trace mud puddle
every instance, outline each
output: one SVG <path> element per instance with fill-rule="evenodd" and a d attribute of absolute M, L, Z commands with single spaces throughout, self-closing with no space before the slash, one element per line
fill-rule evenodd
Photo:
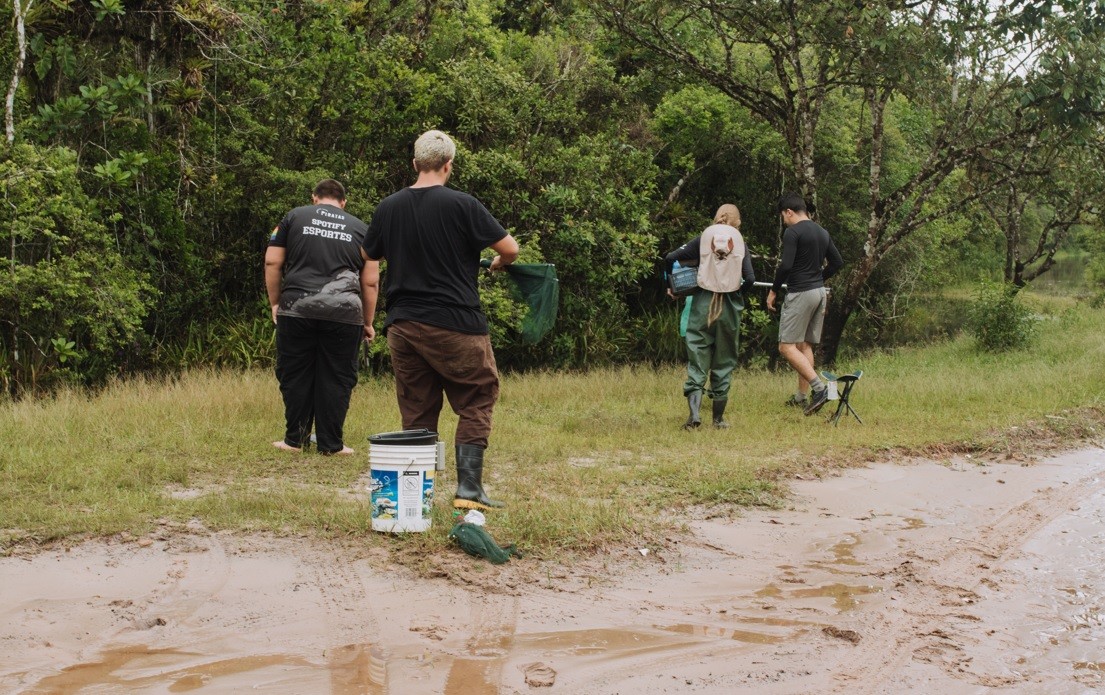
<path fill-rule="evenodd" d="M 1024 465 L 981 465 L 967 460 L 872 466 L 826 480 L 795 483 L 792 511 L 750 511 L 740 520 L 691 522 L 695 535 L 676 550 L 642 556 L 631 547 L 608 559 L 606 576 L 567 571 L 551 579 L 525 562 L 478 568 L 482 584 L 513 584 L 506 594 L 456 580 L 418 580 L 377 553 L 358 553 L 320 543 L 199 533 L 152 544 L 97 542 L 29 557 L 0 559 L 0 692 L 29 693 L 351 693 L 479 695 L 497 693 L 864 693 L 911 692 L 978 693 L 1001 687 L 1017 693 L 1083 693 L 1105 684 L 1105 451 L 1088 449 Z"/>

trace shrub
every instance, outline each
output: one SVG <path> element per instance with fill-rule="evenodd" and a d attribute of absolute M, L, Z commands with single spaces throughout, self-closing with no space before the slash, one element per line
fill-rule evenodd
<path fill-rule="evenodd" d="M 984 281 L 978 292 L 970 313 L 969 325 L 980 349 L 991 352 L 999 352 L 1025 348 L 1031 343 L 1035 330 L 1034 317 L 1028 308 L 1019 301 L 1016 288 L 1011 285 Z"/>
<path fill-rule="evenodd" d="M 142 330 L 142 322 L 154 300 L 146 274 L 131 268 L 118 251 L 116 240 L 94 214 L 96 205 L 79 184 L 77 153 L 65 148 L 43 148 L 22 144 L 0 151 L 0 184 L 3 188 L 4 205 L 0 205 L 0 248 L 6 249 L 4 280 L 0 285 L 0 380 L 7 391 L 16 394 L 82 378 L 90 382 L 109 376 Z"/>

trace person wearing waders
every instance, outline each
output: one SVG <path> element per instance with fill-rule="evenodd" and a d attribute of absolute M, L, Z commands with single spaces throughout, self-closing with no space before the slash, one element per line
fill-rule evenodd
<path fill-rule="evenodd" d="M 488 497 L 482 486 L 484 457 L 492 427 L 492 412 L 499 393 L 499 379 L 485 316 L 481 309 L 477 281 L 481 252 L 487 247 L 496 252 L 489 269 L 498 271 L 518 259 L 519 245 L 475 197 L 445 186 L 452 172 L 456 148 L 450 136 L 433 129 L 421 135 L 414 144 L 415 183 L 381 200 L 370 222 L 361 252 L 367 260 L 387 260 L 384 277 L 385 329 L 395 379 L 398 404 L 404 429 L 425 428 L 436 432 L 444 395 L 458 417 L 455 447 L 458 486 L 453 507 L 484 510 L 505 505 Z"/>
<path fill-rule="evenodd" d="M 755 281 L 751 260 L 739 229 L 741 222 L 739 210 L 734 204 L 724 204 L 717 210 L 713 223 L 698 236 L 664 257 L 666 270 L 670 273 L 676 260 L 685 266 L 698 264 L 697 280 L 698 289 L 693 293 L 685 338 L 688 356 L 687 378 L 682 390 L 688 402 L 689 415 L 683 429 L 697 429 L 701 424 L 700 410 L 704 391 L 712 401 L 712 421 L 715 428 L 723 429 L 730 426 L 723 418 L 738 356 L 740 319 L 745 304 L 741 290 Z"/>
<path fill-rule="evenodd" d="M 782 240 L 782 253 L 773 284 L 766 301 L 768 310 L 775 313 L 777 296 L 785 282 L 787 290 L 779 321 L 779 352 L 798 374 L 798 391 L 787 401 L 787 405 L 803 407 L 806 417 L 815 413 L 828 401 L 828 389 L 815 372 L 813 346 L 820 343 L 827 298 L 824 282 L 843 267 L 843 259 L 825 229 L 808 218 L 813 209 L 796 193 L 788 193 L 780 198 L 777 208 L 786 227 Z"/>
<path fill-rule="evenodd" d="M 357 382 L 357 359 L 360 342 L 374 340 L 372 320 L 377 303 L 378 263 L 364 261 L 360 251 L 367 225 L 345 210 L 347 192 L 340 182 L 327 178 L 316 185 L 312 193 L 312 204 L 292 209 L 273 230 L 265 255 L 264 273 L 272 320 L 276 325 L 276 373 L 285 407 L 285 437 L 272 445 L 285 451 L 303 451 L 314 428 L 318 453 L 353 455 L 354 450 L 344 445 L 343 429 L 353 388 Z"/>

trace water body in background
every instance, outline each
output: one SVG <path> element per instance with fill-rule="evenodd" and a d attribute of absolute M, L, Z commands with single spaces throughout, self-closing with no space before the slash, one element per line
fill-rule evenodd
<path fill-rule="evenodd" d="M 948 288 L 942 288 L 910 298 L 907 307 L 894 320 L 885 324 L 869 342 L 885 346 L 920 344 L 953 337 L 968 328 L 969 312 L 964 309 L 975 300 L 978 285 L 967 280 Z M 1090 260 L 1088 254 L 1072 254 L 1059 257 L 1048 271 L 1028 284 L 1026 291 L 1052 296 L 1079 296 L 1087 292 L 1086 270 Z M 857 327 L 863 323 L 856 321 Z"/>
<path fill-rule="evenodd" d="M 1088 255 L 1083 254 L 1057 257 L 1055 263 L 1049 270 L 1029 284 L 1030 289 L 1051 294 L 1061 295 L 1076 294 L 1086 288 L 1086 279 L 1085 275 L 1089 260 Z"/>

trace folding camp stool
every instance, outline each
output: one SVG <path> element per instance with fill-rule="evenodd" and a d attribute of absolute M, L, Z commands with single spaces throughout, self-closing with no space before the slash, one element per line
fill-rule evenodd
<path fill-rule="evenodd" d="M 857 381 L 863 376 L 863 370 L 859 370 L 853 373 L 837 376 L 830 372 L 825 371 L 821 372 L 821 376 L 829 381 L 834 381 L 844 386 L 839 393 L 839 398 L 837 408 L 828 421 L 837 426 L 841 417 L 846 412 L 850 413 L 863 425 L 862 420 L 850 404 L 849 399 L 850 394 Z"/>

